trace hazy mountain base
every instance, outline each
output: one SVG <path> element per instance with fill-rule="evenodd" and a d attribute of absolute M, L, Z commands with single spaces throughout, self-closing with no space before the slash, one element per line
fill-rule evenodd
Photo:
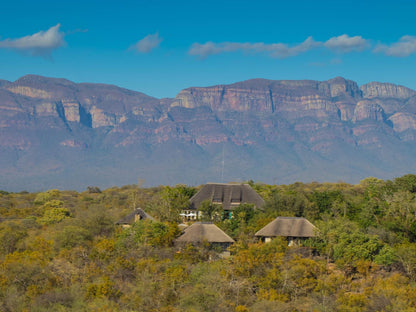
<path fill-rule="evenodd" d="M 76 150 L 60 146 L 45 158 L 44 150 L 14 151 L 1 151 L 2 157 L 0 161 L 0 189 L 11 191 L 32 190 L 47 190 L 51 184 L 60 189 L 84 190 L 88 185 L 95 185 L 103 188 L 134 183 L 140 178 L 144 178 L 146 186 L 159 185 L 163 181 L 170 186 L 180 183 L 195 185 L 212 182 L 246 181 L 253 177 L 261 177 L 263 181 L 270 183 L 290 183 L 296 181 L 325 181 L 335 182 L 341 180 L 348 182 L 356 182 L 370 175 L 385 179 L 391 178 L 404 173 L 416 171 L 416 164 L 412 158 L 416 152 L 416 148 L 409 144 L 405 150 L 401 144 L 401 153 L 396 153 L 396 147 L 382 150 L 375 148 L 373 150 L 346 146 L 341 144 L 336 148 L 337 152 L 332 152 L 325 155 L 314 153 L 304 146 L 284 142 L 259 146 L 238 146 L 230 144 L 212 144 L 206 150 L 195 144 L 170 142 L 152 146 L 144 145 L 133 147 L 120 147 L 114 150 L 102 150 L 91 152 L 87 149 Z M 10 162 L 14 162 L 14 167 L 9 166 Z"/>

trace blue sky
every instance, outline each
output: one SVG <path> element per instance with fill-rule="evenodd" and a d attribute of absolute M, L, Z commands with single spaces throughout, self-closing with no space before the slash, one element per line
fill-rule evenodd
<path fill-rule="evenodd" d="M 23 1 L 3 3 L 0 12 L 0 79 L 13 81 L 26 74 L 33 74 L 65 78 L 77 82 L 96 82 L 113 84 L 145 93 L 157 97 L 174 97 L 181 89 L 192 86 L 205 86 L 230 83 L 253 78 L 326 80 L 340 75 L 362 84 L 372 81 L 392 82 L 416 89 L 416 18 L 416 1 L 410 0 L 382 1 L 262 1 L 180 1 L 145 0 L 131 1 L 41 1 Z"/>

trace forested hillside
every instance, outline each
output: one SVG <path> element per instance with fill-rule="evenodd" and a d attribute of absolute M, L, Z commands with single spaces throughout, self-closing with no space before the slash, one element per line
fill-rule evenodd
<path fill-rule="evenodd" d="M 137 184 L 101 190 L 97 187 L 90 187 L 84 192 L 50 190 L 42 193 L 16 193 L 0 192 L 0 311 L 311 311 L 416 311 L 416 175 L 409 174 L 391 181 L 368 178 L 355 185 L 343 183 L 297 183 L 289 185 L 267 185 L 250 181 L 251 186 L 267 201 L 263 211 L 254 209 L 249 205 L 239 206 L 231 220 L 212 220 L 236 241 L 228 258 L 221 258 L 216 250 L 208 245 L 188 246 L 181 250 L 173 245 L 173 240 L 181 234 L 179 212 L 198 189 L 184 185 L 139 188 Z M 258 241 L 253 234 L 278 216 L 302 216 L 309 220 L 319 229 L 318 236 L 305 241 L 302 247 L 288 247 L 285 239 L 276 239 L 267 244 Z M 118 227 L 115 222 L 139 206 L 158 221 L 142 220 L 127 228 Z"/>

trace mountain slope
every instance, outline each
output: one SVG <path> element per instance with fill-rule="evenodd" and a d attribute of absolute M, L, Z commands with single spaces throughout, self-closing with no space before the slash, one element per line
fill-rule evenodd
<path fill-rule="evenodd" d="M 316 180 L 357 182 L 368 175 L 388 178 L 415 171 L 416 109 L 416 91 L 387 83 L 373 82 L 359 87 L 355 82 L 339 77 L 326 81 L 280 81 L 254 79 L 233 84 L 208 87 L 194 87 L 182 90 L 174 99 L 157 99 L 144 94 L 109 85 L 81 83 L 77 84 L 67 80 L 29 75 L 12 82 L 0 81 L 0 190 L 38 190 L 56 187 L 70 189 L 84 189 L 89 185 L 108 186 L 135 183 L 138 178 L 144 178 L 147 185 L 184 183 L 197 184 L 213 181 L 239 181 L 249 179 L 278 183 Z"/>

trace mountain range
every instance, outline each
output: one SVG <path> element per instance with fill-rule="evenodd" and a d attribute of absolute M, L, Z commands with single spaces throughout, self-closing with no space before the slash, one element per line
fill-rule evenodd
<path fill-rule="evenodd" d="M 221 182 L 253 180 L 279 184 L 300 181 L 342 181 L 356 183 L 361 179 L 370 176 L 386 179 L 414 172 L 416 168 L 416 90 L 388 83 L 372 82 L 358 87 L 356 82 L 339 77 L 326 81 L 253 79 L 232 84 L 207 87 L 192 87 L 180 91 L 175 98 L 158 99 L 141 93 L 106 84 L 76 83 L 63 79 L 27 75 L 13 82 L 0 80 L 0 189 L 12 191 L 35 191 L 53 188 L 82 190 L 89 186 L 106 187 L 136 183 L 143 178 L 147 186 L 182 183 L 195 185 L 207 182 Z"/>

